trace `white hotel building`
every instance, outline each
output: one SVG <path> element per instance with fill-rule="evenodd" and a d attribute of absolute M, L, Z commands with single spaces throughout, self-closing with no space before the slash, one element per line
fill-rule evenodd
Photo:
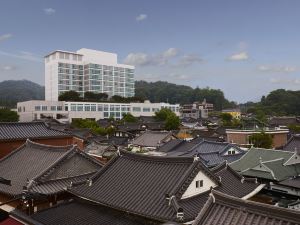
<path fill-rule="evenodd" d="M 120 103 L 98 102 L 76 102 L 54 101 L 32 100 L 31 101 L 19 102 L 17 105 L 17 109 L 19 117 L 20 122 L 32 122 L 30 121 L 46 118 L 52 118 L 56 119 L 61 122 L 72 122 L 72 120 L 77 118 L 97 120 L 105 118 L 115 117 L 113 118 L 117 119 L 121 119 L 124 113 L 131 113 L 132 115 L 137 117 L 142 116 L 154 116 L 156 112 L 163 108 L 167 108 L 171 110 L 179 117 L 179 104 L 159 103 L 150 103 L 148 100 L 143 103 Z"/>
<path fill-rule="evenodd" d="M 84 96 L 84 92 L 106 93 L 110 96 L 117 95 L 124 97 L 130 97 L 134 96 L 134 66 L 119 64 L 117 62 L 117 54 L 83 48 L 75 52 L 70 52 L 58 50 L 51 53 L 45 56 L 45 98 L 49 101 L 58 101 L 58 98 L 61 93 L 72 90 L 79 92 L 81 96 Z"/>

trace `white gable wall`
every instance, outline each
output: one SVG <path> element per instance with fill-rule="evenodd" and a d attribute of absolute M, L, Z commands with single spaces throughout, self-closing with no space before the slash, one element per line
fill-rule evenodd
<path fill-rule="evenodd" d="M 217 186 L 215 182 L 212 180 L 206 175 L 201 171 L 199 171 L 199 172 L 191 183 L 190 185 L 185 192 L 182 197 L 182 199 L 194 196 L 209 190 L 211 187 L 215 187 Z M 203 187 L 197 188 L 196 187 L 196 181 L 198 181 L 199 180 L 203 180 Z"/>

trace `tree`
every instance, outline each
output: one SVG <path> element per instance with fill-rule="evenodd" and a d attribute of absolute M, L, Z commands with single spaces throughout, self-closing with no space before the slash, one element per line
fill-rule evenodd
<path fill-rule="evenodd" d="M 19 118 L 19 115 L 14 111 L 9 110 L 11 109 L 0 109 L 0 122 L 18 122 Z"/>
<path fill-rule="evenodd" d="M 168 130 L 177 130 L 179 128 L 180 124 L 180 120 L 178 116 L 177 117 L 175 113 L 172 114 L 168 115 L 165 121 L 165 129 Z"/>
<path fill-rule="evenodd" d="M 75 91 L 71 91 L 73 90 L 62 93 L 59 97 L 59 101 L 82 101 L 82 98 L 81 98 L 79 93 Z"/>
<path fill-rule="evenodd" d="M 162 108 L 160 111 L 156 112 L 155 113 L 155 118 L 160 121 L 165 121 L 169 115 L 174 114 L 170 109 L 166 108 Z"/>
<path fill-rule="evenodd" d="M 219 116 L 221 117 L 222 125 L 225 126 L 232 126 L 232 124 L 233 116 L 231 114 L 227 113 L 223 113 Z"/>
<path fill-rule="evenodd" d="M 128 114 L 123 114 L 123 119 L 121 119 L 125 122 L 137 122 L 137 118 L 132 115 L 131 113 L 126 113 Z"/>
<path fill-rule="evenodd" d="M 84 95 L 84 101 L 96 102 L 105 101 L 107 100 L 108 96 L 106 93 L 99 93 L 89 92 L 85 92 Z"/>
<path fill-rule="evenodd" d="M 259 133 L 253 134 L 249 137 L 249 142 L 253 144 L 255 146 L 253 147 L 264 148 L 272 148 L 273 140 L 271 135 L 263 132 Z"/>

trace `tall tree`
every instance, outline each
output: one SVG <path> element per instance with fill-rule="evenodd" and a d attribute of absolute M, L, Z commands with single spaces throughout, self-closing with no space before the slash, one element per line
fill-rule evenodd
<path fill-rule="evenodd" d="M 59 96 L 59 101 L 82 101 L 82 98 L 81 98 L 79 93 L 75 91 L 71 90 L 72 91 L 68 91 L 63 93 Z"/>
<path fill-rule="evenodd" d="M 9 110 L 11 109 L 0 109 L 0 122 L 18 122 L 19 118 L 19 115 L 14 111 Z"/>
<path fill-rule="evenodd" d="M 256 147 L 261 148 L 265 148 L 267 149 L 272 148 L 273 140 L 271 135 L 263 132 L 259 133 L 253 134 L 249 137 L 249 142 L 253 144 L 255 148 Z"/>

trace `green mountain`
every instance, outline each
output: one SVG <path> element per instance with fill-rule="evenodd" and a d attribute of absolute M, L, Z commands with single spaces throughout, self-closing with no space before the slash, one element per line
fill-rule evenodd
<path fill-rule="evenodd" d="M 45 99 L 44 98 L 44 87 L 40 85 L 30 81 L 26 80 L 8 80 L 6 81 L 0 82 L 0 106 L 11 107 L 16 107 L 17 102 L 25 101 L 34 99 L 35 100 Z"/>
<path fill-rule="evenodd" d="M 236 105 L 232 102 L 229 102 L 224 96 L 223 92 L 219 90 L 207 88 L 202 89 L 198 88 L 193 89 L 192 87 L 165 82 L 159 81 L 155 82 L 137 81 L 135 82 L 136 92 L 136 96 L 144 99 L 148 99 L 152 102 L 158 102 L 181 103 L 181 104 L 188 103 L 192 103 L 196 101 L 203 101 L 205 99 L 210 103 L 214 104 L 216 110 L 221 110 L 222 108 L 233 107 Z M 40 85 L 30 81 L 26 80 L 20 80 L 16 81 L 12 80 L 8 80 L 6 81 L 0 82 L 0 106 L 15 107 L 17 102 L 30 100 L 34 99 L 35 100 L 44 99 L 44 87 Z"/>
<path fill-rule="evenodd" d="M 236 107 L 235 103 L 229 101 L 224 97 L 224 93 L 218 89 L 202 88 L 197 88 L 193 89 L 192 87 L 183 85 L 179 85 L 171 83 L 161 81 L 153 82 L 140 81 L 136 81 L 135 84 L 136 92 L 136 96 L 144 99 L 148 99 L 152 102 L 160 102 L 179 103 L 183 104 L 188 103 L 192 103 L 196 101 L 203 101 L 204 98 L 208 103 L 213 103 L 216 110 L 220 110 L 225 108 Z"/>

